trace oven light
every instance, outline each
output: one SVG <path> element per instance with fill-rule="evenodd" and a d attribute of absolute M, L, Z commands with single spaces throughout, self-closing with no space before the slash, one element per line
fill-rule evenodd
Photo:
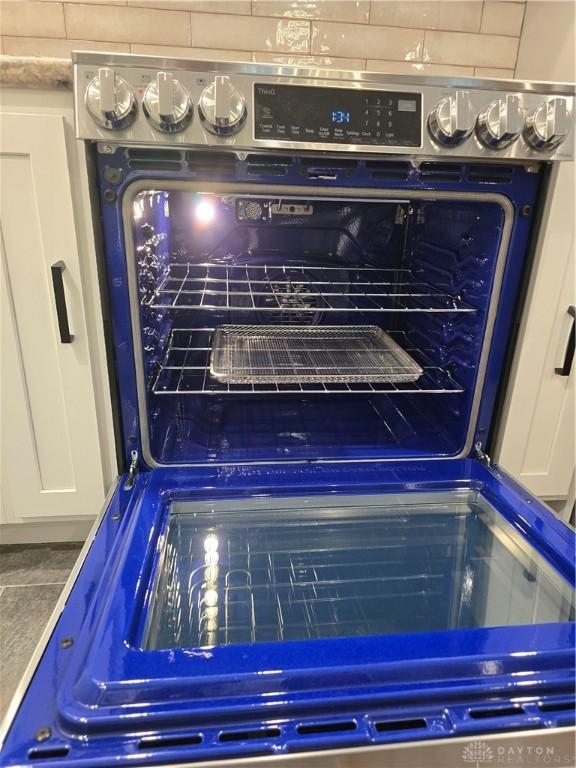
<path fill-rule="evenodd" d="M 210 551 L 206 552 L 204 560 L 207 567 L 213 567 L 218 565 L 219 559 L 219 552 L 215 551 Z"/>
<path fill-rule="evenodd" d="M 204 570 L 204 578 L 206 583 L 211 586 L 216 586 L 217 584 L 219 572 L 219 567 L 216 565 L 208 565 Z"/>
<path fill-rule="evenodd" d="M 200 224 L 205 225 L 210 224 L 214 220 L 216 211 L 215 206 L 213 203 L 207 200 L 203 200 L 197 204 L 194 211 L 196 219 Z"/>
<path fill-rule="evenodd" d="M 218 594 L 217 590 L 212 589 L 208 589 L 205 593 L 204 598 L 205 603 L 207 607 L 212 608 L 218 605 Z"/>
<path fill-rule="evenodd" d="M 217 535 L 213 533 L 209 533 L 206 537 L 204 541 L 204 549 L 206 553 L 211 552 L 218 551 L 219 543 Z"/>

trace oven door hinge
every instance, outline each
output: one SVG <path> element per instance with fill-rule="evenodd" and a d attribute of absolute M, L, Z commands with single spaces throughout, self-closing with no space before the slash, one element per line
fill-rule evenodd
<path fill-rule="evenodd" d="M 489 455 L 485 453 L 482 447 L 482 442 L 476 442 L 474 447 L 475 451 L 476 457 L 479 461 L 487 466 L 491 466 L 491 459 Z"/>
<path fill-rule="evenodd" d="M 131 454 L 131 461 L 127 478 L 124 486 L 124 490 L 130 490 L 134 485 L 138 471 L 138 460 L 139 456 L 138 451 L 132 449 Z"/>

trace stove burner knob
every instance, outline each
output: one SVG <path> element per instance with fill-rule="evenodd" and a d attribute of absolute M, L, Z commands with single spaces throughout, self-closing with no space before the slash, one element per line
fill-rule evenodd
<path fill-rule="evenodd" d="M 514 95 L 508 95 L 490 103 L 478 116 L 476 127 L 476 133 L 480 142 L 490 149 L 503 149 L 516 141 L 522 129 L 524 119 L 518 97 Z"/>
<path fill-rule="evenodd" d="M 205 88 L 200 97 L 198 108 L 200 117 L 207 130 L 219 136 L 229 136 L 239 131 L 246 120 L 247 112 L 244 96 L 235 87 L 228 76 L 216 76 L 214 82 Z"/>
<path fill-rule="evenodd" d="M 99 68 L 97 76 L 90 81 L 86 92 L 85 101 L 88 111 L 97 124 L 108 130 L 118 130 L 126 128 L 134 122 L 137 112 L 137 103 L 134 97 L 131 86 L 122 78 L 116 75 L 110 67 Z"/>
<path fill-rule="evenodd" d="M 567 106 L 567 101 L 562 98 L 554 98 L 538 106 L 527 118 L 523 134 L 527 143 L 537 150 L 544 151 L 553 149 L 565 140 L 570 130 L 570 117 Z"/>
<path fill-rule="evenodd" d="M 193 107 L 189 92 L 178 80 L 174 79 L 172 74 L 167 72 L 159 72 L 155 80 L 148 85 L 143 95 L 143 109 L 146 116 L 155 129 L 168 133 L 174 133 L 184 130 L 190 123 L 193 117 Z"/>
<path fill-rule="evenodd" d="M 428 128 L 431 135 L 436 142 L 446 146 L 455 146 L 460 144 L 468 138 L 474 129 L 474 115 L 470 99 L 470 94 L 466 91 L 456 91 L 455 95 L 446 97 L 435 106 L 428 116 Z"/>

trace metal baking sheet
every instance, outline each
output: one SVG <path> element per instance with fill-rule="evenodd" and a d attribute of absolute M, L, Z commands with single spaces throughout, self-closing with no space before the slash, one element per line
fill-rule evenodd
<path fill-rule="evenodd" d="M 414 382 L 422 375 L 423 369 L 379 327 L 371 325 L 325 326 L 221 325 L 214 333 L 210 364 L 211 375 L 222 381 L 239 384 L 339 382 L 344 383 L 378 382 L 383 383 Z"/>

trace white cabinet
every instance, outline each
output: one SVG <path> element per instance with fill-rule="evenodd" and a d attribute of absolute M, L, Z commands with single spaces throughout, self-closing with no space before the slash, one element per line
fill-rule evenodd
<path fill-rule="evenodd" d="M 574 241 L 574 164 L 563 163 L 558 169 L 544 222 L 520 334 L 495 457 L 500 464 L 535 494 L 546 500 L 558 500 L 554 506 L 565 519 L 569 518 L 574 498 L 575 428 L 574 380 L 576 375 L 576 361 L 568 377 L 555 371 L 562 368 L 574 320 L 567 310 L 576 304 Z"/>
<path fill-rule="evenodd" d="M 554 370 L 562 365 L 573 321 L 567 310 L 576 300 L 574 242 L 575 230 L 574 215 L 575 205 L 574 164 L 561 163 L 558 169 L 543 226 L 520 335 L 517 343 L 514 364 L 494 457 L 521 482 L 551 505 L 567 521 L 574 505 L 575 449 L 575 429 L 574 384 L 576 360 L 569 378 L 560 376 Z M 574 61 L 575 18 L 573 3 L 556 3 L 552 14 L 546 2 L 529 2 L 526 7 L 515 75 L 520 80 L 559 81 L 574 81 Z"/>
<path fill-rule="evenodd" d="M 105 492 L 82 286 L 63 115 L 48 114 L 5 114 L 0 115 L 0 303 L 1 359 L 0 382 L 0 482 L 1 522 L 16 522 L 47 517 L 62 518 L 96 514 L 102 504 Z M 65 266 L 62 275 L 72 343 L 61 343 L 51 266 L 58 262 Z"/>

